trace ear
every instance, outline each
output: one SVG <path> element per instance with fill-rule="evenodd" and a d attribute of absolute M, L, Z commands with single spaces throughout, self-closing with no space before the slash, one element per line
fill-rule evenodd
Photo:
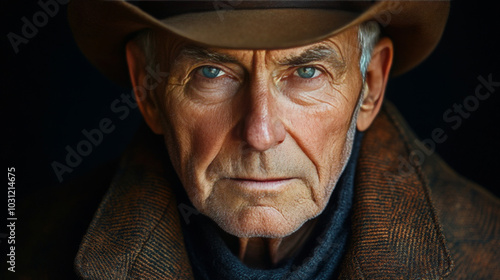
<path fill-rule="evenodd" d="M 131 40 L 126 45 L 126 57 L 128 65 L 129 73 L 136 101 L 146 123 L 155 134 L 163 134 L 161 123 L 160 111 L 154 101 L 152 94 L 154 94 L 152 90 L 146 90 L 149 88 L 148 83 L 149 76 L 146 71 L 146 64 L 143 52 L 135 41 Z"/>
<path fill-rule="evenodd" d="M 381 107 L 387 82 L 388 79 L 393 57 L 393 46 L 392 42 L 389 38 L 385 37 L 380 39 L 374 48 L 369 66 L 368 67 L 366 75 L 364 95 L 363 100 L 357 120 L 357 130 L 362 131 L 368 129 L 378 113 Z"/>

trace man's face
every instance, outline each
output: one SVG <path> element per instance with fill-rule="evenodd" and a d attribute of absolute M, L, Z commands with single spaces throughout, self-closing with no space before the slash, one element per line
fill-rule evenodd
<path fill-rule="evenodd" d="M 177 57 L 171 67 L 166 89 L 159 97 L 162 128 L 170 158 L 191 201 L 198 210 L 212 219 L 223 229 L 229 233 L 240 237 L 282 237 L 292 233 L 308 220 L 320 214 L 326 205 L 349 156 L 352 139 L 348 139 L 348 131 L 355 129 L 355 110 L 361 88 L 361 75 L 359 71 L 359 54 L 356 27 L 318 43 L 302 47 L 279 50 L 238 50 L 186 47 Z"/>

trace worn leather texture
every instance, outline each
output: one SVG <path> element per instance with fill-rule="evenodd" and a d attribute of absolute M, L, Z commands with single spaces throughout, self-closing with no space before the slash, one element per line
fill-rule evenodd
<path fill-rule="evenodd" d="M 386 103 L 382 111 L 364 135 L 356 172 L 352 221 L 352 231 L 346 253 L 341 264 L 340 279 L 500 279 L 500 204 L 499 199 L 451 170 L 436 154 L 427 155 L 423 158 L 415 157 L 415 151 L 423 149 L 403 119 L 390 103 Z M 124 154 L 108 189 L 83 238 L 75 260 L 75 272 L 84 279 L 192 279 L 192 273 L 183 240 L 180 223 L 179 206 L 175 199 L 174 188 L 181 187 L 168 164 L 162 141 L 143 131 Z M 54 261 L 76 257 L 59 253 L 72 251 L 59 249 L 65 244 L 58 244 L 50 236 L 64 236 L 64 222 L 40 221 L 45 224 L 43 234 L 37 237 L 39 244 L 32 244 L 23 257 L 32 262 L 38 271 L 26 269 L 24 273 L 28 278 L 53 279 L 58 271 L 37 264 L 42 256 L 54 258 Z M 71 220 L 72 208 L 67 205 L 64 217 Z M 74 206 L 85 204 L 84 200 L 74 200 Z M 83 187 L 76 184 L 74 194 L 78 194 Z M 45 244 L 55 244 L 50 253 Z M 57 202 L 50 208 L 58 212 Z M 97 183 L 101 178 L 91 180 Z"/>

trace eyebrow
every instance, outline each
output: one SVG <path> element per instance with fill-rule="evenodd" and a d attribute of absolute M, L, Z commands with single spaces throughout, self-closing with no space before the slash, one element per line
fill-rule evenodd
<path fill-rule="evenodd" d="M 181 51 L 179 57 L 183 56 L 196 61 L 205 61 L 215 63 L 237 63 L 237 59 L 231 56 L 224 54 L 212 51 L 201 47 L 195 46 L 185 46 Z"/>
<path fill-rule="evenodd" d="M 304 51 L 297 55 L 288 57 L 279 62 L 279 64 L 284 65 L 297 66 L 311 64 L 309 63 L 320 61 L 326 61 L 335 68 L 345 68 L 345 62 L 341 58 L 339 54 L 333 49 L 329 47 L 323 45 L 319 45 L 310 48 Z"/>
<path fill-rule="evenodd" d="M 319 46 L 314 46 L 298 54 L 287 57 L 277 62 L 281 65 L 297 66 L 311 64 L 309 63 L 320 61 L 327 61 L 333 68 L 344 69 L 346 65 L 337 52 L 333 49 L 324 45 L 317 45 Z M 237 59 L 229 55 L 210 50 L 199 46 L 189 45 L 182 49 L 178 57 L 185 57 L 197 61 L 204 61 L 214 63 L 238 63 Z"/>

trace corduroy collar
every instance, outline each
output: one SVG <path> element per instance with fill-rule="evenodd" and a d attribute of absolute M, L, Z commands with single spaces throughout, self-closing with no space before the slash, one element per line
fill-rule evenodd
<path fill-rule="evenodd" d="M 410 159 L 415 138 L 395 108 L 387 103 L 372 126 L 364 135 L 356 172 L 351 238 L 341 268 L 340 279 L 433 279 L 442 277 L 449 273 L 453 265 L 429 195 L 427 181 L 418 164 L 412 163 Z M 184 245 L 180 223 L 179 210 L 186 212 L 176 201 L 172 187 L 180 183 L 172 176 L 164 176 L 172 170 L 165 169 L 164 144 L 143 131 L 126 152 L 114 179 L 83 239 L 75 261 L 76 271 L 85 279 L 116 279 L 135 278 L 192 279 L 192 272 Z"/>

